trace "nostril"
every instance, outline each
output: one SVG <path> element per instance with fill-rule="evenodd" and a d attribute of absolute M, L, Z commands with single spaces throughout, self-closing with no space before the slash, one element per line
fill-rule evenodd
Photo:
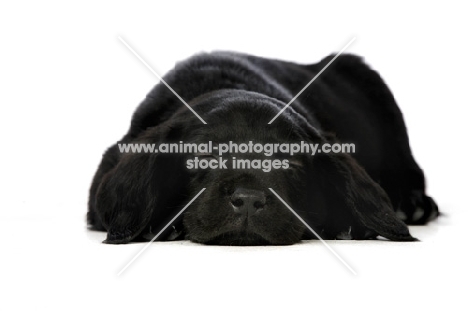
<path fill-rule="evenodd" d="M 254 207 L 258 209 L 263 208 L 263 207 L 265 204 L 265 203 L 260 201 L 256 201 L 255 203 L 254 201 Z"/>
<path fill-rule="evenodd" d="M 237 207 L 239 207 L 243 205 L 244 203 L 242 199 L 234 199 L 236 200 L 232 200 L 232 204 Z"/>

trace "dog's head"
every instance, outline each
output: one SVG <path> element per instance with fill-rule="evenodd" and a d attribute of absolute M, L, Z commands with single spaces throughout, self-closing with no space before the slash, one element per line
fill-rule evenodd
<path fill-rule="evenodd" d="M 125 239 L 130 240 L 140 234 L 144 228 L 167 217 L 168 208 L 180 209 L 202 189 L 207 188 L 186 210 L 183 217 L 183 224 L 187 237 L 193 241 L 210 244 L 245 245 L 292 244 L 311 236 L 305 225 L 284 205 L 280 198 L 296 211 L 303 220 L 324 238 L 335 238 L 344 233 L 353 238 L 363 238 L 380 235 L 393 240 L 411 240 L 407 227 L 396 217 L 386 193 L 366 173 L 349 154 L 320 154 L 313 156 L 306 154 L 290 156 L 278 152 L 271 155 L 261 153 L 223 154 L 221 160 L 218 152 L 214 147 L 214 152 L 199 152 L 191 154 L 126 154 L 114 171 L 114 177 L 104 180 L 98 199 L 104 204 L 112 198 L 112 204 L 132 204 L 133 209 L 121 207 L 127 217 L 103 216 L 103 222 L 109 229 L 108 241 Z M 285 110 L 272 124 L 267 124 L 285 105 L 275 99 L 252 92 L 224 90 L 206 94 L 190 103 L 208 124 L 203 124 L 192 113 L 183 108 L 169 120 L 156 127 L 147 129 L 137 142 L 152 143 L 186 143 L 201 144 L 211 141 L 215 147 L 223 143 L 245 143 L 251 141 L 262 144 L 277 144 L 303 141 L 316 144 L 330 143 L 333 138 L 326 137 L 316 125 L 309 122 L 313 117 L 304 118 L 304 112 L 299 113 L 291 107 Z M 219 169 L 187 169 L 187 161 L 196 158 L 220 164 L 224 159 L 226 167 Z M 237 160 L 248 160 L 251 165 L 255 159 L 256 168 L 244 166 Z M 106 189 L 114 194 L 105 193 Z M 276 196 L 270 189 L 281 197 Z"/>

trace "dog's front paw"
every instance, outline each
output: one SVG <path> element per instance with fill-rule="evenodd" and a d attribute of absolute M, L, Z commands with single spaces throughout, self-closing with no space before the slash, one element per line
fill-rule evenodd
<path fill-rule="evenodd" d="M 409 197 L 404 200 L 402 205 L 396 212 L 397 216 L 407 224 L 416 225 L 421 225 L 425 224 L 431 220 L 435 219 L 439 214 L 438 207 L 432 198 L 425 195 L 423 191 L 415 190 L 410 193 Z"/>

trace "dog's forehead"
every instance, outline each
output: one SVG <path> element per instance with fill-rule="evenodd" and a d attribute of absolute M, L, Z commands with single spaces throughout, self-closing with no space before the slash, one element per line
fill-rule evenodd
<path fill-rule="evenodd" d="M 207 124 L 203 124 L 186 109 L 181 110 L 179 121 L 185 126 L 184 137 L 193 141 L 204 141 L 209 140 L 215 142 L 236 141 L 254 141 L 266 143 L 271 142 L 288 142 L 296 140 L 307 140 L 315 135 L 309 135 L 311 127 L 303 117 L 295 111 L 294 105 L 289 106 L 273 123 L 269 124 L 271 120 L 286 104 L 275 98 L 253 92 L 242 90 L 218 90 L 196 98 L 189 103 L 203 117 Z M 189 128 L 187 126 L 187 117 L 191 120 Z"/>
<path fill-rule="evenodd" d="M 283 142 L 287 142 L 299 139 L 299 137 L 296 133 L 295 125 L 291 124 L 289 127 L 281 126 L 272 126 L 267 124 L 255 123 L 249 123 L 244 120 L 229 120 L 229 119 L 222 122 L 211 123 L 207 125 L 201 126 L 188 131 L 188 135 L 192 140 L 201 141 L 226 142 L 230 141 L 241 142 L 255 141 L 264 143 Z"/>

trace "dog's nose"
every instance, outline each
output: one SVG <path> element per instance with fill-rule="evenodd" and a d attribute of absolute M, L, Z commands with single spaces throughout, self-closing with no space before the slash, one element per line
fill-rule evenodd
<path fill-rule="evenodd" d="M 266 202 L 266 197 L 264 192 L 257 190 L 248 189 L 244 188 L 237 188 L 234 192 L 231 197 L 231 203 L 235 213 L 252 215 L 263 209 Z"/>

